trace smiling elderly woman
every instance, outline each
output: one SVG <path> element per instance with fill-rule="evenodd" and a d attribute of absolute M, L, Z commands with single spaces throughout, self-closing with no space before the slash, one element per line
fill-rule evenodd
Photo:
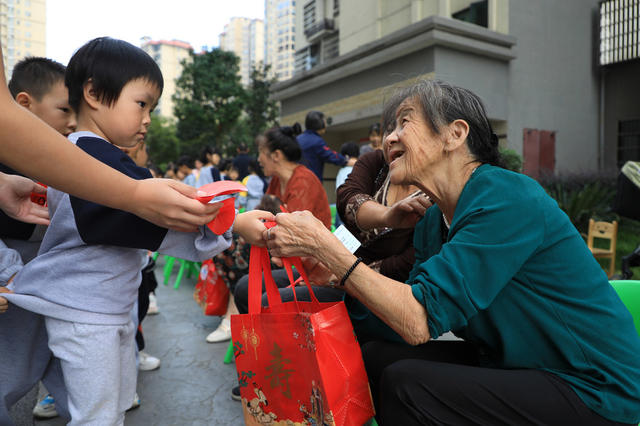
<path fill-rule="evenodd" d="M 418 186 L 436 202 L 415 227 L 416 262 L 406 284 L 391 280 L 360 264 L 317 219 L 306 213 L 280 214 L 267 242 L 273 256 L 314 256 L 339 278 L 347 293 L 358 299 L 413 346 L 374 341 L 362 348 L 381 424 L 576 424 L 585 425 L 638 424 L 640 417 L 640 340 L 629 314 L 567 216 L 532 178 L 500 168 L 498 147 L 480 99 L 470 91 L 437 81 L 424 81 L 398 92 L 388 105 L 397 105 L 395 128 L 389 137 L 391 182 Z M 463 338 L 464 342 L 429 341 L 449 331 Z M 389 217 L 403 215 L 402 208 L 394 208 Z"/>

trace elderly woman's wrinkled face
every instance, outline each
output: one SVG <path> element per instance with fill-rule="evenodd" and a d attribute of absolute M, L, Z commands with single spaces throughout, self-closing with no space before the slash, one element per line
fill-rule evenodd
<path fill-rule="evenodd" d="M 428 168 L 442 157 L 443 151 L 443 140 L 432 131 L 425 119 L 419 103 L 412 99 L 407 99 L 401 103 L 396 112 L 395 127 L 383 141 L 383 151 L 389 166 L 391 182 L 395 184 L 403 184 L 416 183 Z"/>

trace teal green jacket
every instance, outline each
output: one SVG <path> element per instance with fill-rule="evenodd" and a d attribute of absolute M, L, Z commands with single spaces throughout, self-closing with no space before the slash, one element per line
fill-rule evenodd
<path fill-rule="evenodd" d="M 417 226 L 414 235 L 416 262 L 407 283 L 412 285 L 413 296 L 426 307 L 430 334 L 434 338 L 448 331 L 480 345 L 486 354 L 485 366 L 506 369 L 540 369 L 556 374 L 569 384 L 588 407 L 607 419 L 625 423 L 638 423 L 640 419 L 640 338 L 635 330 L 631 316 L 609 283 L 607 277 L 588 249 L 583 239 L 557 204 L 538 183 L 526 176 L 484 164 L 474 172 L 462 191 L 448 233 L 437 205 L 431 208 Z"/>

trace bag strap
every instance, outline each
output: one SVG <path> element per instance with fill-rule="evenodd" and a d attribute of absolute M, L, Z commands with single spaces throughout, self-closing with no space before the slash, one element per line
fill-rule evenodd
<path fill-rule="evenodd" d="M 249 313 L 254 314 L 260 313 L 262 309 L 261 303 L 262 297 L 262 283 L 264 274 L 264 282 L 268 297 L 269 304 L 280 304 L 282 303 L 278 289 L 271 274 L 269 255 L 267 249 L 263 247 L 252 246 L 250 251 L 249 274 L 248 303 Z"/>
<path fill-rule="evenodd" d="M 282 258 L 283 264 L 289 278 L 291 285 L 293 293 L 294 299 L 297 304 L 297 298 L 295 288 L 297 281 L 294 281 L 293 276 L 292 266 L 294 266 L 299 272 L 310 294 L 311 302 L 317 305 L 320 303 L 317 298 L 314 292 L 307 275 L 305 271 L 300 258 L 298 257 L 292 257 L 288 258 Z"/>
<path fill-rule="evenodd" d="M 261 299 L 262 301 L 262 282 L 264 276 L 264 283 L 270 307 L 277 306 L 283 303 L 277 286 L 272 276 L 270 259 L 268 251 L 265 247 L 251 246 L 249 268 L 248 308 L 250 314 L 260 313 L 262 310 Z M 308 289 L 312 303 L 318 307 L 320 304 L 315 294 L 299 257 L 291 257 L 289 258 L 282 258 L 285 270 L 289 279 L 292 289 L 295 303 L 297 304 L 297 298 L 295 290 L 295 282 L 293 278 L 292 266 L 296 267 Z"/>

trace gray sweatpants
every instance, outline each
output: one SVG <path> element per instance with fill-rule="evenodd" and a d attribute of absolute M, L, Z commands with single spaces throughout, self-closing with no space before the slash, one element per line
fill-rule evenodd
<path fill-rule="evenodd" d="M 96 325 L 71 322 L 45 317 L 45 323 L 49 340 L 49 347 L 55 357 L 59 359 L 68 396 L 68 406 L 72 421 L 68 425 L 123 425 L 125 412 L 131 405 L 135 395 L 136 377 L 134 326 L 131 321 L 124 325 Z"/>
<path fill-rule="evenodd" d="M 0 315 L 0 425 L 12 424 L 8 413 L 9 409 L 35 385 L 41 380 L 56 400 L 56 409 L 62 417 L 69 419 L 66 404 L 67 396 L 62 377 L 59 361 L 53 357 L 47 343 L 47 335 L 44 323 L 44 317 L 11 304 L 7 312 Z"/>

